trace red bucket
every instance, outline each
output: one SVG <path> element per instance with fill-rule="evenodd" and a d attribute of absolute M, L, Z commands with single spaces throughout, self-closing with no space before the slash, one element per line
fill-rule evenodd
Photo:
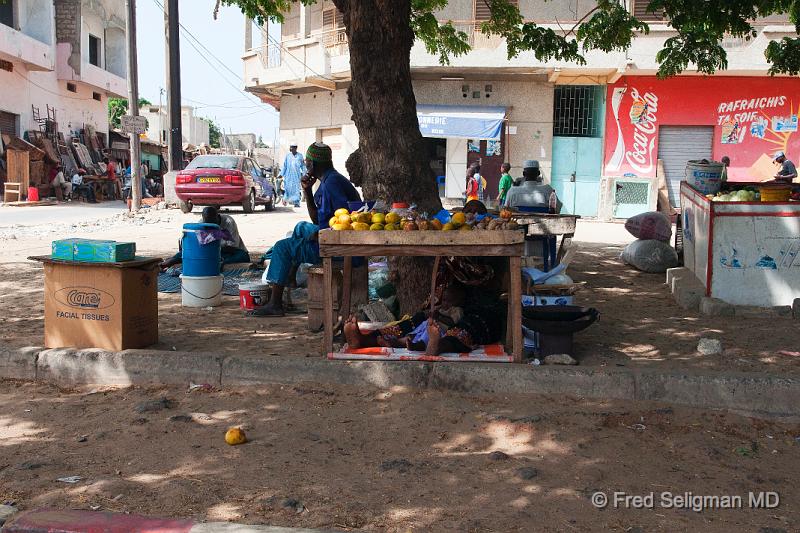
<path fill-rule="evenodd" d="M 37 202 L 41 199 L 39 197 L 39 192 L 37 187 L 32 186 L 28 188 L 28 194 L 27 201 L 32 202 Z"/>
<path fill-rule="evenodd" d="M 270 293 L 269 287 L 266 283 L 256 282 L 250 283 L 243 283 L 239 285 L 240 305 L 241 309 L 246 311 L 253 310 L 265 305 L 269 301 Z"/>

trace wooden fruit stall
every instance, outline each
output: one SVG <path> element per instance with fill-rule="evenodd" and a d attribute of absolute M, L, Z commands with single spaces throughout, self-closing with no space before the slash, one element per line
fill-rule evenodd
<path fill-rule="evenodd" d="M 333 352 L 334 317 L 333 312 L 333 257 L 344 257 L 343 300 L 340 310 L 343 317 L 347 317 L 350 311 L 349 295 L 352 275 L 352 257 L 369 256 L 476 257 L 509 257 L 510 283 L 508 305 L 508 322 L 506 338 L 506 352 L 510 352 L 515 362 L 522 363 L 523 351 L 523 336 L 521 320 L 521 257 L 523 253 L 525 232 L 517 230 L 471 231 L 344 231 L 324 230 L 319 232 L 320 255 L 323 259 L 324 307 L 324 357 Z"/>

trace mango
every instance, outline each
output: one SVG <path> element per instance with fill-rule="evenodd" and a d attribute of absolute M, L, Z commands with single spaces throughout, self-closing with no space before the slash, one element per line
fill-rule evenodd
<path fill-rule="evenodd" d="M 347 224 L 343 223 L 337 223 L 332 226 L 333 230 L 340 231 L 351 230 L 352 226 L 348 223 Z"/>
<path fill-rule="evenodd" d="M 458 227 L 459 231 L 472 231 L 472 226 L 468 225 L 465 224 L 465 225 Z"/>
<path fill-rule="evenodd" d="M 373 223 L 369 228 L 370 231 L 380 231 L 384 230 L 384 225 L 379 223 Z"/>
<path fill-rule="evenodd" d="M 372 221 L 372 216 L 370 213 L 364 212 L 363 213 L 359 213 L 357 216 L 357 222 L 361 223 L 370 224 Z"/>
<path fill-rule="evenodd" d="M 382 213 L 377 212 L 372 214 L 372 217 L 371 222 L 374 224 L 385 224 L 386 222 L 386 216 Z"/>
<path fill-rule="evenodd" d="M 399 230 L 399 227 L 395 224 L 387 224 L 384 226 L 384 230 L 387 231 L 394 231 Z"/>
<path fill-rule="evenodd" d="M 443 225 L 442 230 L 443 231 L 451 231 L 456 229 L 454 225 L 451 223 L 447 223 Z"/>
<path fill-rule="evenodd" d="M 349 213 L 348 209 L 342 208 L 338 209 L 334 212 L 335 217 L 336 216 L 345 215 L 349 215 Z"/>
<path fill-rule="evenodd" d="M 466 222 L 466 215 L 462 212 L 458 212 L 453 215 L 451 219 L 451 223 L 456 227 L 463 226 Z"/>
<path fill-rule="evenodd" d="M 430 226 L 432 230 L 434 230 L 438 231 L 443 229 L 443 225 L 441 221 L 437 219 L 433 219 L 430 223 Z"/>
<path fill-rule="evenodd" d="M 335 224 L 338 223 L 338 217 L 336 216 L 329 218 L 329 227 L 331 227 Z"/>
<path fill-rule="evenodd" d="M 389 212 L 385 217 L 385 223 L 390 224 L 397 224 L 400 222 L 401 218 L 397 213 L 393 213 Z"/>
<path fill-rule="evenodd" d="M 351 223 L 351 219 L 349 214 L 341 214 L 337 216 L 338 222 L 339 224 L 343 224 L 350 225 Z"/>
<path fill-rule="evenodd" d="M 353 230 L 358 231 L 366 231 L 370 229 L 370 227 L 368 224 L 361 222 L 357 222 L 352 225 Z"/>

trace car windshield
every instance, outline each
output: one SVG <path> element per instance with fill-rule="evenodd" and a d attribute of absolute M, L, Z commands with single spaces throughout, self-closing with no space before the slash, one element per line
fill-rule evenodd
<path fill-rule="evenodd" d="M 202 155 L 204 156 L 199 156 L 192 160 L 186 168 L 187 170 L 208 168 L 237 169 L 239 158 L 234 156 Z"/>

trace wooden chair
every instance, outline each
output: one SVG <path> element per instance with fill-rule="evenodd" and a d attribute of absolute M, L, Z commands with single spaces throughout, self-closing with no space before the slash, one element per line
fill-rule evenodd
<path fill-rule="evenodd" d="M 4 202 L 18 202 L 22 200 L 22 184 L 18 183 L 10 182 L 5 183 L 4 196 Z"/>

